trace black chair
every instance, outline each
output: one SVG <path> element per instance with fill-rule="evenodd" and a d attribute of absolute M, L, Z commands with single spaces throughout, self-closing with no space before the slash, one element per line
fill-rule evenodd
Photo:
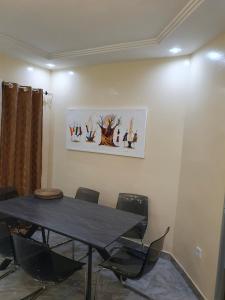
<path fill-rule="evenodd" d="M 8 271 L 4 272 L 0 277 L 0 280 L 6 277 L 12 273 L 16 271 L 15 263 L 14 252 L 13 244 L 9 229 L 8 228 L 7 224 L 3 221 L 1 219 L 0 224 L 0 253 L 2 261 L 1 260 L 0 267 L 0 271 L 4 271 L 5 270 L 9 267 Z M 10 264 L 14 261 L 14 265 Z"/>
<path fill-rule="evenodd" d="M 79 188 L 78 189 L 76 193 L 75 198 L 76 199 L 82 200 L 90 202 L 95 203 L 97 204 L 99 199 L 99 194 L 100 194 L 99 192 L 88 188 L 81 187 Z"/>
<path fill-rule="evenodd" d="M 44 283 L 43 287 L 40 288 L 33 293 L 22 299 L 35 299 L 46 290 L 45 282 L 53 282 L 57 283 L 62 281 L 66 279 L 70 276 L 76 271 L 81 269 L 84 264 L 80 262 L 72 260 L 63 256 L 52 251 L 44 244 L 42 244 L 30 239 L 22 237 L 18 235 L 13 235 L 13 240 L 15 252 L 16 259 L 16 263 L 27 273 L 32 277 Z"/>
<path fill-rule="evenodd" d="M 7 216 L 4 214 L 0 213 L 0 221 L 4 221 L 6 223 L 10 230 L 12 232 L 20 234 L 26 237 L 31 237 L 34 233 L 37 230 L 38 226 L 28 223 L 29 222 L 24 222 L 15 218 Z M 14 187 L 9 186 L 9 187 L 0 188 L 0 201 L 5 201 L 12 198 L 18 197 L 18 194 L 16 188 Z"/>
<path fill-rule="evenodd" d="M 14 252 L 12 240 L 10 233 L 6 224 L 6 223 L 1 221 L 0 224 L 0 254 L 2 259 L 3 259 L 1 263 L 0 264 L 0 271 L 2 271 L 6 270 L 14 259 Z M 0 280 L 4 278 L 16 270 L 14 265 L 14 267 L 10 267 L 10 269 L 6 272 L 0 276 Z"/>
<path fill-rule="evenodd" d="M 148 197 L 146 196 L 134 194 L 124 193 L 120 193 L 118 197 L 117 205 L 116 208 L 122 210 L 133 213 L 141 215 L 145 217 L 145 219 L 133 228 L 123 235 L 123 237 L 132 238 L 143 240 L 144 235 L 146 231 L 148 222 Z"/>
<path fill-rule="evenodd" d="M 98 204 L 99 197 L 100 193 L 97 191 L 87 188 L 83 187 L 79 187 L 77 190 L 75 197 L 75 199 L 77 199 L 89 202 Z M 74 248 L 75 248 L 74 244 L 74 240 L 70 239 L 66 241 L 53 246 L 52 249 L 60 246 L 65 244 L 66 243 L 72 242 L 72 255 L 74 259 Z M 50 233 L 50 231 L 48 231 L 47 236 L 47 243 L 49 243 Z M 79 259 L 82 259 L 87 255 L 83 256 Z"/>
<path fill-rule="evenodd" d="M 75 197 L 75 199 L 77 199 L 93 203 L 98 204 L 99 197 L 100 193 L 97 191 L 87 188 L 83 187 L 79 187 L 77 190 Z M 88 256 L 88 251 L 87 253 L 83 255 L 83 256 L 78 259 L 81 260 Z M 73 240 L 73 258 L 74 256 L 75 244 Z"/>
<path fill-rule="evenodd" d="M 13 256 L 13 247 L 11 238 L 10 233 L 7 226 L 4 222 L 0 222 L 0 254 L 4 256 Z"/>
<path fill-rule="evenodd" d="M 0 188 L 0 201 L 4 201 L 18 196 L 18 194 L 15 188 L 13 187 L 6 187 L 4 188 Z M 0 220 L 3 220 L 8 222 L 8 224 L 16 225 L 16 219 L 9 217 L 4 214 L 0 213 Z"/>
<path fill-rule="evenodd" d="M 5 188 L 0 188 L 0 201 L 2 201 L 13 198 L 18 196 L 18 194 L 15 188 L 13 187 L 3 187 Z"/>
<path fill-rule="evenodd" d="M 111 270 L 125 287 L 130 289 L 142 296 L 147 297 L 142 292 L 131 287 L 125 284 L 126 279 L 130 279 L 137 280 L 147 273 L 151 271 L 157 262 L 161 252 L 163 248 L 164 240 L 169 231 L 170 228 L 168 227 L 165 233 L 158 239 L 152 242 L 145 252 L 133 251 L 135 250 L 131 248 L 123 247 L 116 250 L 118 251 L 107 260 L 100 264 L 100 267 Z"/>

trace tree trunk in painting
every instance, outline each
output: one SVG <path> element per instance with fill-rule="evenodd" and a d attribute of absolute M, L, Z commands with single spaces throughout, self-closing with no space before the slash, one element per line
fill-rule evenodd
<path fill-rule="evenodd" d="M 113 141 L 113 137 L 115 128 L 114 129 L 110 128 L 101 128 L 101 141 L 99 145 L 103 145 L 116 147 L 116 146 Z"/>
<path fill-rule="evenodd" d="M 101 130 L 101 141 L 99 145 L 111 146 L 112 147 L 117 147 L 114 143 L 113 138 L 116 127 L 120 125 L 120 120 L 118 117 L 116 122 L 116 116 L 114 115 L 108 115 L 104 117 L 100 115 L 100 119 L 97 123 L 99 126 Z"/>

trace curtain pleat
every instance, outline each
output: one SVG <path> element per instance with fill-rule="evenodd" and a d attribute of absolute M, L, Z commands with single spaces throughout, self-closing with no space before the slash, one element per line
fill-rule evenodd
<path fill-rule="evenodd" d="M 19 88 L 18 95 L 17 117 L 16 140 L 16 150 L 15 173 L 15 185 L 19 194 L 22 195 L 26 195 L 30 193 L 30 181 L 31 147 L 31 131 L 32 109 L 32 90 L 29 86 L 29 88 Z"/>
<path fill-rule="evenodd" d="M 42 128 L 43 106 L 43 94 L 42 90 L 34 90 L 30 87 L 20 87 L 16 84 L 3 84 L 2 113 L 0 151 L 0 187 L 14 186 L 19 194 L 20 195 L 30 195 L 36 188 L 40 188 L 41 184 L 42 149 Z"/>
<path fill-rule="evenodd" d="M 31 141 L 32 139 L 31 148 L 31 190 L 32 192 L 36 189 L 41 187 L 42 161 L 42 139 L 43 117 L 43 90 L 39 89 L 40 90 L 33 90 L 32 95 L 32 120 Z"/>
<path fill-rule="evenodd" d="M 2 91 L 2 108 L 1 129 L 0 152 L 0 185 L 3 187 L 10 186 L 14 185 L 15 161 L 16 139 L 16 134 L 17 112 L 17 104 L 18 88 L 17 84 L 6 85 L 5 86 L 3 82 Z"/>

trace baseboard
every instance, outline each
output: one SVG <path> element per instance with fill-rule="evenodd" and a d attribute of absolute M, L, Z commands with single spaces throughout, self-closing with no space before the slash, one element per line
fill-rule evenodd
<path fill-rule="evenodd" d="M 170 260 L 176 268 L 178 271 L 183 277 L 188 285 L 199 300 L 208 300 L 206 296 L 204 294 L 199 288 L 188 273 L 183 266 L 176 258 L 172 253 L 166 251 L 162 251 L 162 255 L 161 253 L 162 258 L 170 259 Z"/>

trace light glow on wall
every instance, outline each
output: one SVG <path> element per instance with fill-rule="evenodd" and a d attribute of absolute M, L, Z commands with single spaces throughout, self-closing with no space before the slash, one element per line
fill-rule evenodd
<path fill-rule="evenodd" d="M 224 57 L 223 53 L 215 51 L 211 51 L 207 53 L 207 57 L 211 60 L 217 61 L 222 59 Z"/>
<path fill-rule="evenodd" d="M 188 67 L 192 64 L 191 63 L 190 59 L 186 59 L 184 62 L 184 65 Z"/>

